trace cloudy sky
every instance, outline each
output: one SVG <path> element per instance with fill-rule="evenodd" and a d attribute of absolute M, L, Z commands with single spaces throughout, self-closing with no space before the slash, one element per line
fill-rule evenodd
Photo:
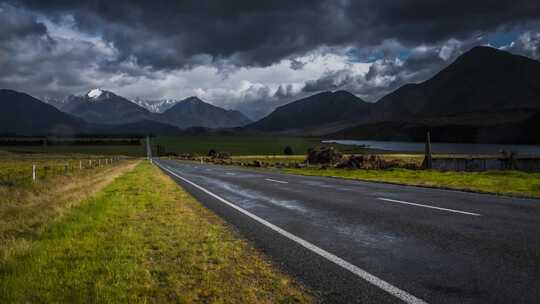
<path fill-rule="evenodd" d="M 60 98 L 69 94 L 82 94 L 95 86 L 107 89 L 129 98 L 157 99 L 186 97 L 195 95 L 215 105 L 242 110 L 253 118 L 266 114 L 276 106 L 320 91 L 345 89 L 368 101 L 374 101 L 405 83 L 426 80 L 465 51 L 476 45 L 489 45 L 540 60 L 540 2 L 529 0 L 477 0 L 473 1 L 421 0 L 361 0 L 183 1 L 145 1 L 111 0 L 76 1 L 66 0 L 0 1 L 0 88 L 10 88 L 26 92 L 38 97 Z"/>

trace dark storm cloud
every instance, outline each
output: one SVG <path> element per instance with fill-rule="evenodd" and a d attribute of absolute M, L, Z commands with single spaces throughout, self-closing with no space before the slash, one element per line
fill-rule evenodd
<path fill-rule="evenodd" d="M 474 33 L 490 31 L 503 26 L 513 26 L 537 19 L 540 15 L 540 5 L 535 1 L 526 0 L 458 1 L 428 0 L 402 1 L 385 0 L 357 1 L 338 0 L 272 1 L 101 1 L 21 1 L 14 3 L 54 18 L 66 14 L 72 14 L 80 30 L 102 36 L 120 50 L 119 61 L 134 56 L 139 64 L 150 66 L 157 69 L 183 68 L 201 64 L 225 62 L 235 65 L 268 65 L 287 57 L 304 53 L 323 45 L 343 45 L 354 44 L 364 46 L 376 45 L 387 39 L 396 39 L 408 45 L 441 42 L 451 37 L 465 38 Z"/>
<path fill-rule="evenodd" d="M 17 89 L 39 96 L 61 96 L 85 91 L 94 86 L 105 86 L 119 91 L 127 97 L 174 98 L 201 93 L 217 105 L 241 109 L 257 118 L 279 105 L 320 91 L 345 89 L 369 101 L 374 101 L 404 84 L 426 80 L 473 46 L 492 43 L 491 38 L 506 41 L 495 45 L 512 52 L 540 59 L 540 4 L 536 1 L 523 0 L 461 1 L 423 0 L 398 1 L 392 0 L 357 0 L 191 1 L 166 1 L 90 0 L 86 1 L 50 0 L 0 0 L 0 87 Z M 511 39 L 498 39 L 499 33 L 512 33 Z M 339 58 L 321 61 L 326 56 Z"/>

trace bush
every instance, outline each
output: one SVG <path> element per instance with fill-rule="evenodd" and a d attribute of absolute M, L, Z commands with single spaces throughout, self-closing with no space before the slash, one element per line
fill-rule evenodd
<path fill-rule="evenodd" d="M 212 157 L 216 156 L 217 155 L 217 151 L 214 149 L 210 149 L 207 155 L 207 156 Z"/>
<path fill-rule="evenodd" d="M 285 154 L 283 155 L 293 155 L 294 153 L 292 147 L 288 146 L 286 147 L 285 148 L 283 153 Z"/>
<path fill-rule="evenodd" d="M 337 150 L 332 147 L 320 147 L 316 148 L 309 148 L 306 161 L 311 164 L 332 164 L 340 162 L 342 158 L 342 154 Z"/>

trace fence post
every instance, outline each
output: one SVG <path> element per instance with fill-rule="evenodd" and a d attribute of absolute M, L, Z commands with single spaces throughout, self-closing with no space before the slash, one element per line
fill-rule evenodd
<path fill-rule="evenodd" d="M 34 163 L 32 166 L 32 179 L 34 183 L 36 180 L 36 166 Z"/>
<path fill-rule="evenodd" d="M 80 160 L 79 169 L 82 170 L 82 160 Z"/>
<path fill-rule="evenodd" d="M 98 162 L 98 167 L 101 167 L 101 159 L 99 159 Z"/>

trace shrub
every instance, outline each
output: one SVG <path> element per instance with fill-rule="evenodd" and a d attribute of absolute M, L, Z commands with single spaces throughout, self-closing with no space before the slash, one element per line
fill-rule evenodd
<path fill-rule="evenodd" d="M 292 147 L 288 146 L 286 147 L 285 148 L 283 153 L 285 154 L 283 155 L 293 155 L 294 153 Z"/>
<path fill-rule="evenodd" d="M 318 147 L 309 149 L 306 161 L 312 164 L 332 164 L 340 162 L 342 158 L 342 154 L 337 150 L 332 147 Z"/>

